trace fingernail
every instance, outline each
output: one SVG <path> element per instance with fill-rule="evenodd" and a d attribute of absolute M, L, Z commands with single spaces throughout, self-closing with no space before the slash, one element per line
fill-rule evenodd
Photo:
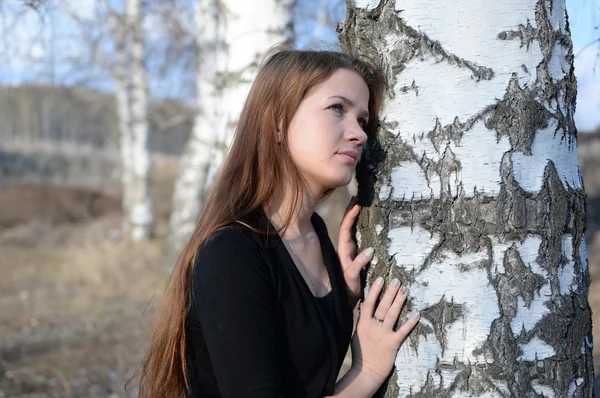
<path fill-rule="evenodd" d="M 374 249 L 372 247 L 370 247 L 368 248 L 364 251 L 364 253 L 369 259 L 374 253 Z"/>
<path fill-rule="evenodd" d="M 406 287 L 402 287 L 401 289 L 401 293 L 402 295 L 406 295 L 408 293 L 408 289 Z"/>
<path fill-rule="evenodd" d="M 400 283 L 398 279 L 394 278 L 396 279 L 393 279 L 391 285 L 392 287 L 396 287 L 399 286 Z"/>
<path fill-rule="evenodd" d="M 382 277 L 378 277 L 375 282 L 375 283 L 379 285 L 383 283 L 383 279 Z"/>
<path fill-rule="evenodd" d="M 412 313 L 411 316 L 412 319 L 416 320 L 420 318 L 420 313 L 417 311 L 416 311 Z"/>

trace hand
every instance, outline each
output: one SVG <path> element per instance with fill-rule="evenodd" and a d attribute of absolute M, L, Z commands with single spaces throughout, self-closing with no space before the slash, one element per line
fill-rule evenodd
<path fill-rule="evenodd" d="M 357 256 L 357 246 L 354 240 L 353 230 L 353 226 L 360 211 L 360 207 L 357 203 L 356 197 L 353 197 L 346 209 L 341 223 L 338 241 L 338 254 L 342 268 L 351 307 L 353 307 L 360 297 L 362 288 L 360 274 L 371 259 L 374 252 L 372 248 L 368 248 Z"/>
<path fill-rule="evenodd" d="M 399 281 L 395 278 L 387 289 L 375 311 L 376 302 L 383 288 L 383 279 L 379 278 L 372 286 L 360 308 L 360 314 L 356 331 L 352 339 L 352 368 L 362 373 L 368 374 L 375 384 L 379 381 L 377 388 L 383 383 L 390 373 L 400 346 L 411 330 L 415 327 L 419 320 L 418 312 L 413 313 L 404 324 L 394 331 L 394 327 L 398 319 L 408 293 L 406 288 L 400 289 Z"/>

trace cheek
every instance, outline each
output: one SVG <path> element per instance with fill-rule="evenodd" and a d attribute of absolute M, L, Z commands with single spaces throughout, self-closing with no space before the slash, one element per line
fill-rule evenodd
<path fill-rule="evenodd" d="M 322 147 L 325 146 L 326 134 L 320 129 L 318 124 L 312 123 L 301 123 L 295 125 L 293 130 L 290 131 L 289 140 L 290 150 L 294 153 L 300 154 L 311 153 L 315 154 L 322 152 Z"/>
<path fill-rule="evenodd" d="M 314 163 L 320 158 L 320 154 L 318 151 L 318 147 L 310 136 L 306 134 L 292 134 L 289 138 L 288 143 L 291 156 L 294 161 L 299 167 L 304 169 L 310 164 Z"/>
<path fill-rule="evenodd" d="M 337 131 L 335 123 L 326 118 L 319 118 L 314 116 L 306 117 L 302 120 L 296 120 L 290 127 L 288 139 L 291 154 L 297 163 L 306 165 L 310 164 L 317 167 L 321 164 L 329 162 L 332 158 L 339 143 L 343 138 L 343 134 Z"/>

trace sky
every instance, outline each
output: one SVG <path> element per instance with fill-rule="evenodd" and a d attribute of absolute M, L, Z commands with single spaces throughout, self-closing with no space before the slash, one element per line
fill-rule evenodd
<path fill-rule="evenodd" d="M 578 82 L 578 91 L 575 118 L 576 125 L 579 131 L 591 131 L 600 126 L 600 42 L 596 42 L 581 53 L 580 52 L 585 46 L 600 37 L 600 0 L 567 0 L 567 9 L 571 31 L 575 57 L 575 72 Z"/>
<path fill-rule="evenodd" d="M 18 84 L 24 81 L 38 81 L 71 84 L 83 84 L 94 88 L 110 90 L 112 84 L 108 75 L 98 66 L 91 67 L 89 62 L 74 66 L 61 60 L 86 59 L 90 53 L 77 42 L 79 37 L 88 36 L 94 39 L 94 31 L 84 24 L 87 29 L 70 22 L 59 13 L 45 13 L 43 17 L 33 12 L 23 12 L 22 1 L 9 0 L 0 4 L 0 28 L 4 33 L 0 37 L 0 84 Z M 575 120 L 579 131 L 591 131 L 600 126 L 600 41 L 582 51 L 585 46 L 600 37 L 600 0 L 566 0 L 575 55 L 575 72 L 578 82 L 578 90 Z M 315 10 L 319 10 L 317 0 L 300 0 L 296 10 L 295 23 L 297 35 L 296 46 L 301 47 L 313 46 L 328 47 L 337 47 L 337 39 L 334 27 L 337 22 L 345 18 L 345 0 L 331 0 L 326 6 L 330 20 L 328 26 L 320 26 L 314 21 Z M 169 68 L 164 68 L 164 64 L 150 62 L 152 81 L 151 92 L 158 96 L 188 99 L 193 97 L 193 72 L 184 72 L 184 60 L 178 60 L 182 64 Z M 47 4 L 65 4 L 79 15 L 91 21 L 95 18 L 94 9 L 95 0 L 47 0 Z M 151 19 L 147 23 L 154 51 L 161 51 L 160 31 L 156 22 Z M 110 44 L 100 40 L 99 45 L 105 53 L 110 54 Z M 180 5 L 191 4 L 193 0 L 176 0 Z M 109 0 L 116 6 L 122 5 L 122 0 Z M 53 53 L 46 50 L 55 42 Z M 193 25 L 193 18 L 188 18 L 185 22 Z M 171 58 L 170 63 L 178 63 Z M 313 15 L 308 20 L 306 15 Z"/>

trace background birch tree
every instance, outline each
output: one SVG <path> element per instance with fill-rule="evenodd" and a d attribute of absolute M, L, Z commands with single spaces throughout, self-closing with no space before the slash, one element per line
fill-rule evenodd
<path fill-rule="evenodd" d="M 589 283 L 585 237 L 586 200 L 577 159 L 577 134 L 573 119 L 576 91 L 571 40 L 564 0 L 449 1 L 437 0 L 355 0 L 349 3 L 347 19 L 339 28 L 343 49 L 372 58 L 383 67 L 390 84 L 377 138 L 369 143 L 358 173 L 359 199 L 363 206 L 357 236 L 361 247 L 374 246 L 376 253 L 367 277 L 368 281 L 380 275 L 399 278 L 412 292 L 408 308 L 421 310 L 421 323 L 401 348 L 384 396 L 391 397 L 535 397 L 591 397 L 593 380 L 591 313 L 587 298 Z"/>
<path fill-rule="evenodd" d="M 197 64 L 197 112 L 194 127 L 180 163 L 180 175 L 175 184 L 166 259 L 168 263 L 181 248 L 193 230 L 202 207 L 204 198 L 229 146 L 244 101 L 261 60 L 271 47 L 292 42 L 292 0 L 246 0 L 242 2 L 234 0 L 199 0 L 196 11 L 198 53 Z"/>
<path fill-rule="evenodd" d="M 153 209 L 150 178 L 151 164 L 150 139 L 147 112 L 149 100 L 148 95 L 148 80 L 144 62 L 144 45 L 142 0 L 126 0 L 124 16 L 113 11 L 107 2 L 106 6 L 109 11 L 111 28 L 114 39 L 116 60 L 113 71 L 119 128 L 122 165 L 123 230 L 125 235 L 134 241 L 145 239 L 153 235 Z"/>

